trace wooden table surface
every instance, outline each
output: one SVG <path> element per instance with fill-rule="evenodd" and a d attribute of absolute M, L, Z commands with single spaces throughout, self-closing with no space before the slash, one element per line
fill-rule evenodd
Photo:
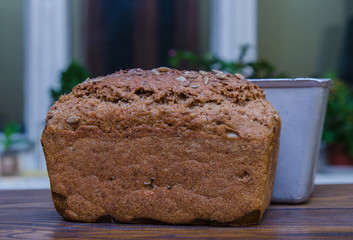
<path fill-rule="evenodd" d="M 53 206 L 49 190 L 0 190 L 0 239 L 12 238 L 39 239 L 61 238 L 70 239 L 78 238 L 91 239 L 173 239 L 177 238 L 210 239 L 252 238 L 285 239 L 303 239 L 318 238 L 341 239 L 353 239 L 353 185 L 317 185 L 311 198 L 308 203 L 295 205 L 281 204 L 272 204 L 266 211 L 260 224 L 248 227 L 225 227 L 191 226 L 151 225 L 112 224 L 100 223 L 92 224 L 68 222 L 62 219 L 56 212 Z"/>

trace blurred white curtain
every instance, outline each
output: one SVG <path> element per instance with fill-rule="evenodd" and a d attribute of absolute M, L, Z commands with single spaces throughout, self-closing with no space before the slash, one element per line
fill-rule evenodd
<path fill-rule="evenodd" d="M 24 15 L 25 13 L 25 73 L 24 82 L 25 112 L 24 116 L 25 120 L 25 128 L 27 136 L 35 143 L 35 147 L 32 153 L 33 162 L 29 170 L 45 170 L 46 167 L 40 141 L 41 133 L 44 127 L 46 115 L 51 104 L 50 89 L 58 85 L 61 71 L 68 66 L 70 57 L 69 24 L 68 0 L 27 0 L 25 3 Z"/>
<path fill-rule="evenodd" d="M 241 46 L 248 45 L 249 49 L 245 58 L 246 62 L 256 60 L 257 56 L 257 0 L 211 0 L 211 43 L 211 52 L 217 56 L 225 60 L 232 61 L 237 60 L 240 54 L 240 50 Z"/>

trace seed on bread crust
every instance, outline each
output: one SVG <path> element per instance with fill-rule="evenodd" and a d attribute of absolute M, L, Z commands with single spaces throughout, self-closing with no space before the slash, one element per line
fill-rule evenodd
<path fill-rule="evenodd" d="M 231 139 L 235 139 L 239 137 L 236 133 L 227 133 L 227 137 Z"/>
<path fill-rule="evenodd" d="M 205 85 L 208 84 L 209 78 L 210 77 L 206 76 L 205 75 L 204 80 Z"/>
<path fill-rule="evenodd" d="M 276 114 L 272 117 L 277 121 L 281 120 L 280 119 L 279 115 Z"/>
<path fill-rule="evenodd" d="M 159 71 L 156 69 L 152 69 L 151 71 L 153 75 L 160 75 Z"/>
<path fill-rule="evenodd" d="M 208 72 L 201 70 L 198 72 L 203 76 L 208 76 Z"/>
<path fill-rule="evenodd" d="M 227 75 L 222 72 L 218 72 L 215 76 L 217 78 L 223 80 L 227 79 Z"/>
<path fill-rule="evenodd" d="M 213 72 L 216 73 L 224 73 L 221 71 L 216 69 L 212 69 Z"/>
<path fill-rule="evenodd" d="M 187 71 L 182 75 L 187 78 L 194 79 L 198 77 L 197 73 L 195 72 L 189 71 Z"/>
<path fill-rule="evenodd" d="M 184 83 L 183 81 L 183 86 L 188 87 L 190 84 L 190 82 L 186 81 Z"/>
<path fill-rule="evenodd" d="M 67 118 L 66 122 L 69 124 L 75 124 L 79 122 L 79 118 L 77 116 L 73 115 L 74 116 L 69 116 L 71 117 Z"/>
<path fill-rule="evenodd" d="M 175 80 L 184 82 L 185 80 L 186 82 L 186 78 L 182 76 L 178 76 L 180 77 L 175 78 Z"/>
<path fill-rule="evenodd" d="M 168 72 L 170 69 L 167 67 L 160 67 L 156 69 L 160 72 Z"/>
<path fill-rule="evenodd" d="M 239 79 L 245 79 L 243 75 L 239 73 L 234 74 L 235 76 L 236 77 Z"/>

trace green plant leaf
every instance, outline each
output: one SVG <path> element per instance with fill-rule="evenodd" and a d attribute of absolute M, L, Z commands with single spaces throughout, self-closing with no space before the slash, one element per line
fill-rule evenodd
<path fill-rule="evenodd" d="M 353 114 L 353 89 L 347 84 L 343 81 L 338 79 L 334 72 L 332 72 L 325 74 L 324 78 L 331 78 L 334 82 L 333 86 L 332 86 L 328 100 L 325 120 L 323 134 L 323 139 L 326 143 L 331 144 L 335 143 L 342 147 L 342 149 L 348 153 L 353 157 Z"/>
<path fill-rule="evenodd" d="M 199 56 L 191 52 L 187 51 L 176 51 L 169 59 L 169 63 L 171 67 L 178 68 L 182 67 L 185 68 L 185 65 L 192 69 L 204 70 L 209 71 L 213 69 L 217 69 L 234 74 L 238 72 L 243 73 L 245 69 L 250 68 L 252 75 L 246 77 L 253 78 L 274 78 L 279 76 L 276 72 L 275 67 L 266 60 L 260 60 L 253 62 L 246 63 L 244 60 L 250 47 L 251 46 L 245 45 L 241 47 L 239 55 L 236 62 L 230 61 L 226 61 L 215 56 L 208 52 L 202 56 Z M 289 77 L 285 74 L 281 73 L 280 77 Z"/>
<path fill-rule="evenodd" d="M 75 86 L 91 76 L 91 75 L 88 70 L 81 65 L 77 62 L 76 61 L 72 61 L 68 68 L 63 72 L 62 71 L 60 82 L 60 88 L 58 89 L 51 89 L 51 93 L 53 101 L 57 101 L 60 96 L 66 94 L 70 93 Z"/>
<path fill-rule="evenodd" d="M 10 150 L 11 146 L 14 144 L 14 140 L 12 138 L 13 134 L 18 132 L 21 130 L 21 126 L 19 124 L 15 123 L 9 123 L 5 125 L 4 130 L 4 140 L 2 141 L 3 147 L 4 145 L 4 150 L 6 151 Z"/>

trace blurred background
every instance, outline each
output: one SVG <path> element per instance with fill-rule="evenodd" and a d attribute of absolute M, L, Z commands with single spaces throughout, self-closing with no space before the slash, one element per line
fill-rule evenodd
<path fill-rule="evenodd" d="M 122 69 L 139 67 L 146 69 L 162 66 L 205 70 L 216 68 L 231 72 L 240 72 L 249 78 L 288 77 L 328 77 L 334 79 L 335 83 L 331 91 L 323 137 L 322 152 L 316 182 L 321 183 L 353 182 L 353 90 L 353 0 L 268 0 L 264 1 L 252 0 L 90 0 L 0 0 L 0 144 L 1 159 L 0 166 L 0 188 L 49 188 L 45 163 L 39 140 L 48 109 L 58 96 L 70 90 L 73 86 L 89 77 L 105 75 Z"/>

